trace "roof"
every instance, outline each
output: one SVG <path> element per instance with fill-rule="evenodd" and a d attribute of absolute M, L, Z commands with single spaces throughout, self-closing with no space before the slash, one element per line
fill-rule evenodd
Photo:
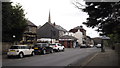
<path fill-rule="evenodd" d="M 74 33 L 78 31 L 79 30 L 82 32 L 86 31 L 82 26 L 78 26 L 72 29 L 68 31 L 70 32 L 73 32 Z"/>
<path fill-rule="evenodd" d="M 37 28 L 39 29 L 41 26 L 40 24 Z"/>
<path fill-rule="evenodd" d="M 27 22 L 26 22 L 29 26 L 33 26 L 38 27 L 36 25 L 31 22 L 32 21 L 27 20 Z"/>
<path fill-rule="evenodd" d="M 78 26 L 74 28 L 72 29 L 83 29 L 83 27 L 82 26 Z"/>
<path fill-rule="evenodd" d="M 45 24 L 38 29 L 37 28 L 37 33 L 38 37 L 36 38 L 51 38 L 58 39 L 59 38 L 58 34 L 59 36 L 58 32 L 59 30 L 58 29 L 54 27 L 55 26 L 51 24 L 53 23 L 46 22 Z"/>
<path fill-rule="evenodd" d="M 76 40 L 78 39 L 72 36 L 66 35 L 63 36 L 59 38 L 62 39 L 71 39 Z"/>
<path fill-rule="evenodd" d="M 55 25 L 55 29 L 56 28 L 61 31 L 66 31 L 64 32 L 68 31 L 59 25 Z"/>
<path fill-rule="evenodd" d="M 77 29 L 72 29 L 68 32 L 72 32 L 75 33 L 79 30 Z"/>
<path fill-rule="evenodd" d="M 43 25 L 43 26 L 47 24 L 51 25 L 52 27 L 58 29 L 60 31 L 66 31 L 64 32 L 68 31 L 59 25 L 57 25 L 47 22 Z M 41 25 L 41 27 L 42 27 L 42 26 Z"/>

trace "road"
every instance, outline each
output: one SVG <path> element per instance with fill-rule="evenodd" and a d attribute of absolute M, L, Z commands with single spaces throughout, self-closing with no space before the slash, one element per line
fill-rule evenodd
<path fill-rule="evenodd" d="M 56 52 L 51 54 L 41 55 L 37 55 L 30 57 L 30 56 L 20 59 L 22 58 L 14 58 L 8 59 L 7 57 L 3 58 L 3 66 L 67 66 L 74 63 L 79 62 L 83 61 L 81 60 L 88 56 L 95 53 L 100 51 L 100 49 L 98 48 L 80 48 L 82 49 L 78 48 L 73 49 L 75 48 L 68 48 L 63 52 Z"/>

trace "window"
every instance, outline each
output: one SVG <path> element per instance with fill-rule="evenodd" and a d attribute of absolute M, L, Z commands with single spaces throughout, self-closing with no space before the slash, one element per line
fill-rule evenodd
<path fill-rule="evenodd" d="M 16 46 L 11 46 L 10 49 L 18 49 L 20 47 Z"/>
<path fill-rule="evenodd" d="M 20 49 L 27 49 L 27 47 L 25 46 L 20 46 Z"/>

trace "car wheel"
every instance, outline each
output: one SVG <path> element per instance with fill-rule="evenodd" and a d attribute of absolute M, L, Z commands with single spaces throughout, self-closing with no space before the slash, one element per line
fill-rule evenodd
<path fill-rule="evenodd" d="M 7 58 L 11 58 L 12 57 L 8 55 Z"/>
<path fill-rule="evenodd" d="M 51 53 L 53 53 L 54 52 L 52 48 L 50 52 Z"/>
<path fill-rule="evenodd" d="M 46 50 L 43 50 L 43 54 L 45 55 L 46 54 Z"/>
<path fill-rule="evenodd" d="M 19 55 L 20 58 L 23 58 L 24 56 L 23 52 L 22 54 L 21 52 Z"/>
<path fill-rule="evenodd" d="M 64 49 L 64 47 L 62 51 L 66 50 Z"/>
<path fill-rule="evenodd" d="M 61 50 L 58 49 L 57 51 L 59 52 Z"/>
<path fill-rule="evenodd" d="M 31 56 L 34 56 L 36 54 L 33 52 L 32 51 Z"/>

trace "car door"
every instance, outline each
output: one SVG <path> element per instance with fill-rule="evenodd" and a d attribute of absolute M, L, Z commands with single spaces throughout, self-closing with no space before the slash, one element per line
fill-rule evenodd
<path fill-rule="evenodd" d="M 23 54 L 26 55 L 27 54 L 26 47 L 25 46 L 21 46 L 21 48 L 20 46 L 21 52 L 25 53 Z"/>
<path fill-rule="evenodd" d="M 27 46 L 28 51 L 27 52 L 28 56 L 29 55 L 32 53 L 32 49 L 31 46 Z"/>
<path fill-rule="evenodd" d="M 23 46 L 25 47 L 25 51 L 26 55 L 31 54 L 29 53 L 30 49 L 29 51 L 29 46 Z"/>

